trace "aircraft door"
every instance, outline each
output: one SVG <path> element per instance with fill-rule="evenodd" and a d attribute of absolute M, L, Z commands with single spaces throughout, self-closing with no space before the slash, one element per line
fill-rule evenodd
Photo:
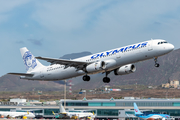
<path fill-rule="evenodd" d="M 153 49 L 153 41 L 150 41 L 148 44 L 148 51 L 152 51 Z"/>

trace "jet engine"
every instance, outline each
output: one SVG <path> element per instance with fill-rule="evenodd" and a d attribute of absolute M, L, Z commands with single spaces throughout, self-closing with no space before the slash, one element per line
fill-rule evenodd
<path fill-rule="evenodd" d="M 86 69 L 87 72 L 96 72 L 100 70 L 106 70 L 111 69 L 111 68 L 116 66 L 116 61 L 112 59 L 108 60 L 102 61 L 100 61 L 93 63 L 87 66 Z"/>
<path fill-rule="evenodd" d="M 87 72 L 94 72 L 105 69 L 106 67 L 105 62 L 103 61 L 97 61 L 99 62 L 95 62 L 87 66 L 86 69 Z"/>
<path fill-rule="evenodd" d="M 103 61 L 105 62 L 105 68 L 106 70 L 111 69 L 114 67 L 116 67 L 116 61 L 114 59 L 111 59 Z"/>
<path fill-rule="evenodd" d="M 117 75 L 123 75 L 133 73 L 137 70 L 136 69 L 135 65 L 131 64 L 127 64 L 129 65 L 125 65 L 119 68 L 114 70 L 114 74 Z"/>

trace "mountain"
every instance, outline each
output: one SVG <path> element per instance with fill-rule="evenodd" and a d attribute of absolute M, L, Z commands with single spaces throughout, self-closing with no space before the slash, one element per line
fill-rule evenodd
<path fill-rule="evenodd" d="M 50 91 L 55 90 L 53 91 L 58 91 L 63 89 L 63 85 L 58 83 L 56 83 L 52 81 L 39 81 L 25 80 L 19 79 L 19 76 L 11 75 L 5 75 L 1 77 L 0 78 L 0 91 L 32 91 L 33 89 L 43 91 Z"/>
<path fill-rule="evenodd" d="M 128 75 L 119 76 L 115 76 L 113 72 L 108 76 L 111 78 L 111 83 L 110 81 L 109 85 L 114 86 L 127 85 L 132 84 L 151 85 L 155 85 L 159 86 L 163 83 L 167 83 L 169 79 L 174 81 L 174 79 L 179 80 L 180 78 L 180 56 L 179 58 L 180 53 L 180 49 L 177 49 L 166 55 L 158 58 L 158 63 L 160 63 L 160 67 L 158 68 L 154 67 L 154 60 L 152 59 L 149 60 L 136 63 L 134 64 L 137 68 L 136 72 Z M 5 75 L 1 77 L 0 78 L 0 83 L 1 81 L 0 87 L 0 91 L 30 91 L 35 88 L 37 90 L 45 90 L 43 91 L 55 90 L 53 91 L 63 90 L 63 81 L 54 81 L 56 82 L 50 81 L 52 82 L 44 81 L 34 81 L 22 80 L 17 76 L 9 75 Z M 88 82 L 86 82 L 82 80 L 82 76 L 80 77 L 75 78 L 71 79 L 73 84 L 72 89 L 76 90 L 79 89 L 91 89 L 98 88 L 107 84 L 108 83 L 104 84 L 102 80 L 105 75 L 100 73 L 101 74 L 90 75 L 92 79 Z M 82 53 L 76 53 L 65 55 L 59 58 L 63 59 L 73 59 L 79 57 L 80 57 L 92 54 L 89 52 L 84 52 Z"/>

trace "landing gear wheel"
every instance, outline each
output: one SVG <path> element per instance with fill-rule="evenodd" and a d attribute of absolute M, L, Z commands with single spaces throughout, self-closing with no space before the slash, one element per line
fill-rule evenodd
<path fill-rule="evenodd" d="M 159 67 L 161 65 L 157 63 L 156 62 L 155 67 Z"/>
<path fill-rule="evenodd" d="M 84 75 L 83 78 L 84 81 L 90 81 L 90 76 L 86 75 Z"/>
<path fill-rule="evenodd" d="M 110 78 L 108 77 L 104 77 L 103 80 L 104 83 L 109 83 L 110 82 Z"/>
<path fill-rule="evenodd" d="M 161 64 L 157 63 L 157 57 L 154 58 L 155 63 L 155 67 L 159 67 L 160 65 Z"/>

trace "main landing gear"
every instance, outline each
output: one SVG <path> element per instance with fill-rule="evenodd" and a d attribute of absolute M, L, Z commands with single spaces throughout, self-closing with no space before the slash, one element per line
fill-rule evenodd
<path fill-rule="evenodd" d="M 154 58 L 155 63 L 155 67 L 159 67 L 160 65 L 161 64 L 157 63 L 157 57 Z"/>
<path fill-rule="evenodd" d="M 107 72 L 106 73 L 106 77 L 103 78 L 103 82 L 105 83 L 109 83 L 110 82 L 110 78 L 108 77 L 107 76 L 110 72 L 109 71 Z"/>
<path fill-rule="evenodd" d="M 110 78 L 108 77 L 107 76 L 110 72 L 106 72 L 106 78 L 105 76 L 103 79 L 104 84 L 105 83 L 109 83 L 110 82 Z M 90 76 L 86 75 L 84 75 L 82 79 L 85 81 L 90 81 Z"/>
<path fill-rule="evenodd" d="M 90 76 L 86 75 L 84 75 L 83 78 L 84 81 L 90 81 Z"/>
<path fill-rule="evenodd" d="M 110 78 L 108 77 L 104 77 L 103 80 L 104 83 L 109 83 L 110 82 Z"/>

